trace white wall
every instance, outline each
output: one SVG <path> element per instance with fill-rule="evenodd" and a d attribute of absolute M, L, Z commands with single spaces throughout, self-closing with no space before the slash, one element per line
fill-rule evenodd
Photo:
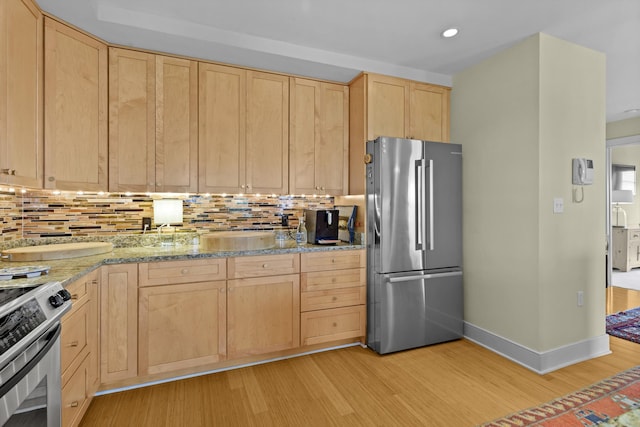
<path fill-rule="evenodd" d="M 465 319 L 469 330 L 481 331 L 489 340 L 483 344 L 503 353 L 517 361 L 540 371 L 549 371 L 548 356 L 558 349 L 573 345 L 579 351 L 554 360 L 560 365 L 608 351 L 608 344 L 592 353 L 579 345 L 594 338 L 600 346 L 604 341 L 605 267 L 604 249 L 605 245 L 605 62 L 604 55 L 543 34 L 538 34 L 455 76 L 452 94 L 452 141 L 463 144 Z M 572 203 L 571 160 L 574 156 L 594 159 L 596 173 L 594 186 L 584 187 L 584 203 Z M 554 197 L 564 198 L 564 214 L 552 214 Z M 578 307 L 576 300 L 578 290 L 584 292 L 584 307 Z"/>

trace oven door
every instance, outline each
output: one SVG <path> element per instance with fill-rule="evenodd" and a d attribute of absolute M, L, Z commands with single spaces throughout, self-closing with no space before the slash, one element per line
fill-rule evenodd
<path fill-rule="evenodd" d="M 6 426 L 36 426 L 59 427 L 61 423 L 61 404 L 60 345 L 59 339 L 61 326 L 58 321 L 3 368 L 0 372 L 0 425 Z"/>

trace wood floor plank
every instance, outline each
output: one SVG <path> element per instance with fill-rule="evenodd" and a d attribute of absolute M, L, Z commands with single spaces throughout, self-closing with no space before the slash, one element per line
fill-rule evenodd
<path fill-rule="evenodd" d="M 640 345 L 610 336 L 611 354 L 563 368 L 545 375 L 539 375 L 467 340 L 461 340 L 383 356 L 358 346 L 268 363 L 94 398 L 81 424 L 85 427 L 133 426 L 137 427 L 176 426 L 373 426 L 473 426 L 565 395 L 640 364 Z M 640 292 L 610 287 L 607 291 L 607 314 L 640 305 Z"/>

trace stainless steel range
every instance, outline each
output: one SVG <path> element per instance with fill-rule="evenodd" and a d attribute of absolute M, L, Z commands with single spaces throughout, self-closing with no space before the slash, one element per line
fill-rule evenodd
<path fill-rule="evenodd" d="M 71 295 L 57 281 L 36 286 L 17 288 L 0 288 L 0 426 L 37 426 L 58 427 L 61 423 L 60 329 L 60 317 L 71 308 Z"/>

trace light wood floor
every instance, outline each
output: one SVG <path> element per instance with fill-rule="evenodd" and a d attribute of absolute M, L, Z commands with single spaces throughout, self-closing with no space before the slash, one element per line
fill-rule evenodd
<path fill-rule="evenodd" d="M 81 426 L 402 426 L 473 426 L 552 399 L 576 390 L 640 364 L 640 345 L 611 337 L 612 354 L 578 364 L 541 376 L 468 341 L 464 340 L 383 356 L 361 347 L 354 347 L 321 353 L 134 390 L 96 397 L 91 404 Z M 607 313 L 640 306 L 640 292 L 609 287 L 607 298 Z"/>

